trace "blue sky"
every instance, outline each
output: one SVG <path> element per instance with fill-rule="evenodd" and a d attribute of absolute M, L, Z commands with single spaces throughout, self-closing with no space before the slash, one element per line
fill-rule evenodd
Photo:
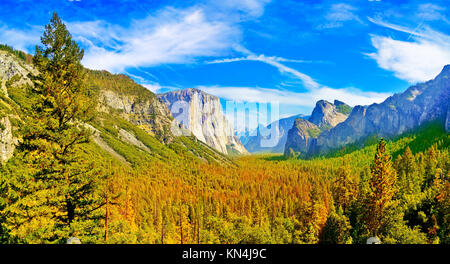
<path fill-rule="evenodd" d="M 65 0 L 30 1 L 26 0 L 2 0 L 0 4 L 0 42 L 32 53 L 53 11 L 57 12 L 67 25 L 75 39 L 85 50 L 84 66 L 95 69 L 104 69 L 116 73 L 125 73 L 152 91 L 161 92 L 192 87 L 199 88 L 227 100 L 238 100 L 252 102 L 276 101 L 280 103 L 280 115 L 285 116 L 302 113 L 309 114 L 318 99 L 338 99 L 353 105 L 381 102 L 391 94 L 405 90 L 409 85 L 431 79 L 438 74 L 444 65 L 450 63 L 450 17 L 448 0 L 434 1 L 388 1 L 384 0 L 336 1 L 251 0 L 207 1 L 146 1 L 124 0 L 117 1 Z"/>

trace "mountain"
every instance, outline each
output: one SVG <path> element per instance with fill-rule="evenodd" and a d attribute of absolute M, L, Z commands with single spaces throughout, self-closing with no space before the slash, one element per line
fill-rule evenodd
<path fill-rule="evenodd" d="M 96 106 L 94 118 L 90 122 L 82 124 L 92 131 L 91 141 L 83 146 L 84 155 L 94 156 L 100 160 L 109 160 L 113 163 L 123 164 L 129 167 L 138 167 L 151 162 L 163 162 L 173 164 L 191 162 L 202 162 L 228 164 L 233 164 L 227 157 L 198 140 L 190 134 L 179 136 L 180 129 L 175 121 L 166 105 L 158 99 L 156 95 L 144 87 L 137 84 L 126 75 L 114 74 L 104 71 L 95 71 L 86 69 L 86 78 L 85 83 L 93 94 L 92 99 Z M 0 97 L 0 162 L 4 163 L 13 157 L 17 145 L 21 139 L 19 127 L 26 126 L 24 109 L 31 107 L 27 88 L 33 85 L 28 75 L 37 73 L 33 65 L 17 56 L 14 52 L 6 50 L 0 50 L 0 78 L 1 82 Z"/>
<path fill-rule="evenodd" d="M 249 135 L 241 137 L 241 142 L 245 142 L 244 146 L 249 152 L 254 153 L 260 152 L 273 153 L 283 153 L 287 138 L 287 133 L 292 126 L 297 118 L 308 118 L 301 114 L 296 115 L 281 119 L 272 123 L 265 127 L 258 127 L 256 131 Z M 269 138 L 264 135 L 266 130 L 269 134 L 272 128 L 273 127 L 277 134 L 276 139 L 276 145 L 269 147 L 263 147 L 262 140 Z"/>
<path fill-rule="evenodd" d="M 343 102 L 336 100 L 332 103 L 325 100 L 319 100 L 314 108 L 311 115 L 308 120 L 302 119 L 296 119 L 292 127 L 288 132 L 284 151 L 285 155 L 291 155 L 295 152 L 305 153 L 309 151 L 310 147 L 315 143 L 315 139 L 321 134 L 346 120 L 351 109 L 352 108 Z"/>
<path fill-rule="evenodd" d="M 87 79 L 87 83 L 94 89 L 98 90 L 100 104 L 98 108 L 99 112 L 109 112 L 108 108 L 112 108 L 122 112 L 122 117 L 164 142 L 170 142 L 174 135 L 170 129 L 172 124 L 173 118 L 169 110 L 156 96 L 156 95 L 137 84 L 133 80 L 127 76 L 122 74 L 112 74 L 106 71 L 100 71 L 88 70 Z"/>
<path fill-rule="evenodd" d="M 235 134 L 231 125 L 226 118 L 222 111 L 219 97 L 211 95 L 197 89 L 190 88 L 187 89 L 159 94 L 158 97 L 167 105 L 175 119 L 176 119 L 197 138 L 211 147 L 224 154 L 243 154 L 248 153 Z"/>
<path fill-rule="evenodd" d="M 310 117 L 308 120 L 312 123 L 316 125 L 320 128 L 324 130 L 333 127 L 342 122 L 348 117 L 348 113 L 344 113 L 342 109 L 349 106 L 342 102 L 337 100 L 334 101 L 334 104 L 329 102 L 325 100 L 321 100 L 316 103 L 316 105 Z"/>
<path fill-rule="evenodd" d="M 429 122 L 436 121 L 440 123 L 445 127 L 446 131 L 450 130 L 449 121 L 450 69 L 450 65 L 447 65 L 435 79 L 409 87 L 405 92 L 393 95 L 380 104 L 374 104 L 367 106 L 358 106 L 354 107 L 349 116 L 345 121 L 326 131 L 325 131 L 309 142 L 308 149 L 301 145 L 295 143 L 299 141 L 293 132 L 286 145 L 285 154 L 290 153 L 290 148 L 294 151 L 298 151 L 305 155 L 312 155 L 323 154 L 351 143 L 362 142 L 371 136 L 377 136 L 390 138 L 415 129 Z"/>

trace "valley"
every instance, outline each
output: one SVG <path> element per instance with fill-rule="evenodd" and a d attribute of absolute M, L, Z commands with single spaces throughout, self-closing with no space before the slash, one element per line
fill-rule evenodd
<path fill-rule="evenodd" d="M 0 46 L 0 243 L 19 244 L 63 244 L 70 237 L 76 237 L 83 243 L 144 244 L 363 244 L 374 235 L 386 244 L 450 244 L 450 194 L 449 123 L 450 65 L 445 66 L 434 79 L 413 86 L 378 103 L 351 106 L 340 100 L 318 100 L 309 116 L 297 114 L 266 125 L 265 130 L 277 125 L 277 145 L 263 148 L 260 143 L 266 136 L 258 132 L 254 135 L 238 138 L 222 109 L 220 98 L 199 89 L 190 88 L 157 94 L 144 87 L 125 74 L 114 74 L 104 70 L 91 70 L 81 65 L 84 52 L 73 39 L 61 19 L 54 13 L 42 40 L 43 44 L 33 56 L 6 45 Z"/>

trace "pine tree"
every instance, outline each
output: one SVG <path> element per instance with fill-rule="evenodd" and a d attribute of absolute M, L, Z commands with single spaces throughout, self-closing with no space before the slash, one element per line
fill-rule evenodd
<path fill-rule="evenodd" d="M 377 236 L 379 231 L 382 226 L 388 219 L 388 214 L 393 205 L 393 198 L 395 194 L 395 189 L 396 173 L 392 166 L 391 157 L 386 150 L 386 142 L 382 138 L 377 146 L 375 157 L 370 169 L 371 169 L 371 177 L 369 182 L 370 188 L 366 202 L 366 210 L 365 221 L 371 234 Z"/>
<path fill-rule="evenodd" d="M 358 192 L 358 187 L 354 180 L 350 174 L 350 169 L 347 164 L 343 164 L 337 171 L 337 176 L 334 182 L 333 187 L 333 193 L 334 199 L 338 208 L 341 207 L 344 214 L 354 200 L 356 200 Z"/>
<path fill-rule="evenodd" d="M 92 118 L 93 104 L 89 97 L 93 96 L 84 84 L 84 70 L 80 62 L 84 53 L 74 41 L 58 15 L 54 13 L 50 23 L 46 25 L 44 34 L 41 40 L 43 47 L 37 47 L 33 62 L 40 73 L 36 76 L 31 76 L 34 84 L 30 92 L 31 108 L 25 109 L 27 126 L 22 127 L 22 140 L 18 147 L 17 159 L 25 165 L 21 170 L 11 170 L 11 178 L 8 184 L 9 205 L 1 212 L 6 214 L 6 222 L 15 235 L 27 242 L 39 242 L 62 241 L 70 235 L 82 236 L 84 232 L 97 232 L 88 225 L 97 225 L 96 221 L 103 216 L 97 211 L 104 203 L 95 192 L 99 187 L 100 179 L 103 174 L 87 156 L 81 146 L 89 141 L 90 134 L 83 124 Z"/>
<path fill-rule="evenodd" d="M 398 174 L 403 176 L 399 180 L 399 186 L 401 189 L 402 193 L 411 194 L 415 194 L 419 193 L 422 182 L 420 175 L 417 170 L 417 166 L 414 155 L 412 153 L 409 147 L 407 147 L 400 160 L 400 163 L 397 169 Z"/>

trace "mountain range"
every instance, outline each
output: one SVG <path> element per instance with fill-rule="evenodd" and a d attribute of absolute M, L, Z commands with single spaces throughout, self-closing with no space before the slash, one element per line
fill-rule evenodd
<path fill-rule="evenodd" d="M 361 142 L 372 136 L 376 136 L 390 138 L 415 129 L 428 122 L 439 121 L 448 132 L 450 128 L 449 89 L 450 85 L 450 65 L 446 65 L 435 79 L 412 86 L 402 93 L 393 95 L 380 104 L 352 107 L 336 99 L 333 103 L 323 100 L 318 101 L 310 116 L 297 115 L 281 119 L 266 126 L 257 128 L 256 135 L 243 136 L 239 139 L 235 134 L 232 126 L 223 113 L 219 98 L 197 89 L 187 89 L 156 95 L 123 74 L 112 74 L 106 71 L 87 70 L 87 83 L 97 94 L 97 109 L 100 116 L 96 119 L 96 123 L 88 124 L 93 130 L 93 141 L 111 155 L 124 162 L 133 163 L 112 142 L 114 138 L 127 146 L 131 145 L 151 155 L 155 154 L 151 146 L 139 139 L 140 131 L 155 139 L 162 148 L 178 146 L 181 137 L 183 151 L 207 161 L 228 161 L 227 154 L 236 155 L 259 152 L 283 153 L 287 156 L 292 155 L 306 157 L 325 154 L 349 144 Z M 1 102 L 0 107 L 0 159 L 3 163 L 13 155 L 15 147 L 20 140 L 18 130 L 22 123 L 20 110 L 26 86 L 32 85 L 29 76 L 37 73 L 32 65 L 3 49 L 0 53 Z M 276 145 L 269 147 L 262 146 L 261 141 L 268 137 L 262 132 L 273 128 L 276 130 Z M 130 125 L 124 126 L 114 120 L 122 120 Z M 194 152 L 191 143 L 200 149 Z"/>
<path fill-rule="evenodd" d="M 309 117 L 299 114 L 278 120 L 273 122 L 267 126 L 260 125 L 256 130 L 248 135 L 245 135 L 240 138 L 244 145 L 247 150 L 252 153 L 283 153 L 287 139 L 288 130 L 292 128 L 294 121 L 298 118 L 304 119 Z M 272 134 L 271 132 L 274 132 L 276 145 L 269 147 L 264 147 L 262 143 L 263 139 L 269 139 Z M 270 134 L 270 136 L 268 135 L 265 134 Z"/>
<path fill-rule="evenodd" d="M 321 155 L 340 148 L 346 145 L 364 141 L 371 136 L 390 138 L 415 129 L 429 122 L 439 122 L 444 126 L 447 132 L 450 130 L 449 122 L 450 116 L 449 100 L 450 90 L 450 65 L 446 65 L 435 79 L 409 87 L 405 92 L 393 95 L 380 104 L 375 103 L 367 106 L 355 106 L 347 117 L 332 115 L 323 115 L 323 112 L 330 113 L 330 109 L 325 111 L 320 100 L 317 104 L 309 121 L 301 119 L 296 119 L 295 124 L 289 132 L 285 150 L 285 155 L 297 154 L 303 156 Z M 323 127 L 328 128 L 328 124 L 332 127 L 323 131 Z M 334 108 L 328 104 L 328 109 Z M 335 106 L 341 104 L 335 102 Z"/>

